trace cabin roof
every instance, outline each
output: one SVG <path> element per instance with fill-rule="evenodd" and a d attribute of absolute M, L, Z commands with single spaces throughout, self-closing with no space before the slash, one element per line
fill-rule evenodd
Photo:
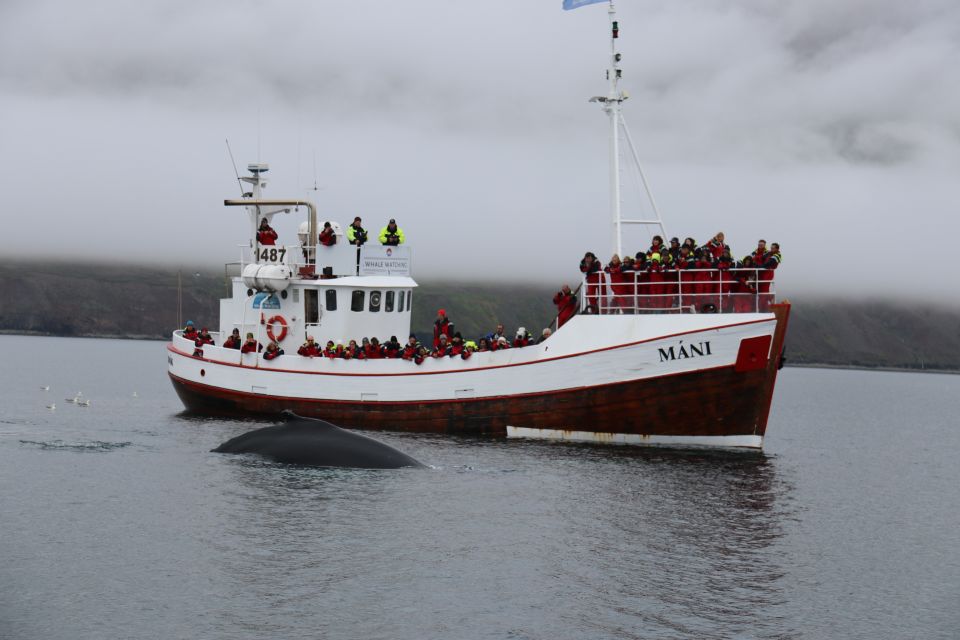
<path fill-rule="evenodd" d="M 366 288 L 371 289 L 413 288 L 418 286 L 416 282 L 411 278 L 406 276 L 348 276 L 326 280 L 312 281 L 310 285 L 315 286 L 345 288 Z"/>

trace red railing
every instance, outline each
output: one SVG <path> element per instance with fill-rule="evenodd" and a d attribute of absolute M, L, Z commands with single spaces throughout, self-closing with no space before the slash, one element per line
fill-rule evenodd
<path fill-rule="evenodd" d="M 690 269 L 655 272 L 646 271 L 611 274 L 603 271 L 584 275 L 581 286 L 580 313 L 591 314 L 686 313 L 744 313 L 767 312 L 775 301 L 774 270 L 745 268 L 741 269 Z"/>

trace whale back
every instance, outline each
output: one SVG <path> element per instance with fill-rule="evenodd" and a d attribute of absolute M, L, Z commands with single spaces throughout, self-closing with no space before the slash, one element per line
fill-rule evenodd
<path fill-rule="evenodd" d="M 392 447 L 375 439 L 343 429 L 327 421 L 299 416 L 289 411 L 283 411 L 284 424 L 257 429 L 228 440 L 211 451 L 221 453 L 246 454 L 257 454 L 277 462 L 313 466 L 382 469 L 409 467 L 424 467 L 420 462 Z"/>

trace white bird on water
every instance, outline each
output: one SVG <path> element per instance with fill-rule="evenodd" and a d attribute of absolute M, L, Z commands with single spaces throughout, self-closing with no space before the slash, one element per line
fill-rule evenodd
<path fill-rule="evenodd" d="M 46 408 L 52 411 L 56 409 L 56 407 L 55 403 L 53 404 L 46 405 Z"/>
<path fill-rule="evenodd" d="M 76 402 L 76 398 L 65 398 L 65 401 L 69 403 L 72 403 Z"/>
<path fill-rule="evenodd" d="M 133 392 L 133 397 L 138 397 L 138 392 L 136 391 Z"/>
<path fill-rule="evenodd" d="M 81 400 L 77 400 L 77 405 L 80 406 L 85 407 L 89 407 L 90 405 L 90 400 L 88 399 L 79 399 Z"/>
<path fill-rule="evenodd" d="M 40 389 L 44 391 L 48 391 L 50 390 L 50 386 L 48 385 L 44 385 L 46 386 L 42 386 Z"/>

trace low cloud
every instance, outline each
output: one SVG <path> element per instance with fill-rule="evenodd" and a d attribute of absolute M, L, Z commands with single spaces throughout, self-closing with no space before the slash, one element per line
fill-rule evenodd
<path fill-rule="evenodd" d="M 18 251 L 94 256 L 105 252 L 162 260 L 233 259 L 231 246 L 245 240 L 235 212 L 220 211 L 217 203 L 237 190 L 222 142 L 229 136 L 241 163 L 261 157 L 274 164 L 272 195 L 306 195 L 315 178 L 322 190 L 311 193 L 330 218 L 403 216 L 423 269 L 464 276 L 478 273 L 498 277 L 572 278 L 571 266 L 586 249 L 609 254 L 604 115 L 585 99 L 605 92 L 606 11 L 599 5 L 564 13 L 557 2 L 290 2 L 272 6 L 249 2 L 8 2 L 0 7 L 0 137 L 12 211 L 21 212 L 13 236 Z M 705 238 L 724 227 L 744 253 L 759 235 L 777 236 L 788 251 L 783 276 L 792 287 L 817 289 L 838 270 L 831 266 L 857 238 L 869 237 L 871 250 L 896 249 L 904 240 L 957 236 L 955 178 L 960 160 L 960 89 L 952 79 L 960 65 L 960 6 L 955 2 L 800 1 L 619 3 L 628 119 L 671 232 Z M 932 275 L 921 282 L 853 260 L 860 283 L 830 282 L 844 291 L 960 291 L 946 276 L 949 258 L 935 252 L 924 260 Z M 626 193 L 626 206 L 644 207 L 636 193 Z M 647 240 L 630 236 L 631 247 Z"/>

